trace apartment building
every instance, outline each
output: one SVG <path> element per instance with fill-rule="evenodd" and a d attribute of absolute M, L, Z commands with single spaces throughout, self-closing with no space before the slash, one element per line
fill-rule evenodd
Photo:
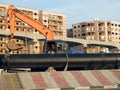
<path fill-rule="evenodd" d="M 58 36 L 62 36 L 66 37 L 66 16 L 64 14 L 56 13 L 57 12 L 43 11 L 44 10 L 40 11 L 39 15 L 40 19 L 39 17 L 40 20 L 39 21 L 48 28 L 54 32 L 53 34 Z"/>
<path fill-rule="evenodd" d="M 52 12 L 36 10 L 36 9 L 27 8 L 21 7 L 16 7 L 16 6 L 14 7 L 20 10 L 25 14 L 29 15 L 29 16 L 43 24 L 45 26 L 49 28 L 49 29 L 53 31 L 54 35 L 57 35 L 66 37 L 66 16 L 64 14 Z M 15 32 L 23 33 L 26 34 L 26 37 L 17 37 L 17 36 L 13 39 L 15 43 L 16 43 L 23 46 L 23 49 L 16 51 L 18 50 L 14 51 L 10 51 L 11 54 L 25 54 L 29 53 L 32 54 L 36 54 L 43 53 L 43 46 L 44 42 L 39 39 L 40 40 L 35 40 L 35 42 L 36 43 L 32 43 L 29 41 L 34 41 L 29 38 L 27 38 L 28 33 L 29 34 L 33 34 L 34 36 L 34 38 L 32 39 L 36 39 L 36 37 L 38 34 L 42 34 L 39 31 L 34 28 L 30 26 L 26 23 L 17 18 L 16 17 L 15 24 Z M 10 27 L 6 27 L 6 23 L 10 24 L 9 23 L 9 20 L 7 21 L 5 16 L 7 11 L 7 9 L 9 5 L 1 4 L 0 5 L 0 32 L 1 30 L 4 31 L 8 31 L 9 34 L 9 31 Z M 0 33 L 0 54 L 4 54 L 6 49 L 6 42 L 8 41 L 2 33 Z"/>
<path fill-rule="evenodd" d="M 83 22 L 75 24 L 72 25 L 73 33 L 73 37 L 75 38 L 79 38 L 89 40 L 94 40 L 106 42 L 112 42 L 120 46 L 120 22 L 110 21 L 94 20 L 95 21 Z M 94 53 L 102 51 L 106 51 L 106 48 L 101 48 L 97 46 L 88 46 L 90 47 L 86 49 L 88 49 L 88 52 L 96 52 Z"/>

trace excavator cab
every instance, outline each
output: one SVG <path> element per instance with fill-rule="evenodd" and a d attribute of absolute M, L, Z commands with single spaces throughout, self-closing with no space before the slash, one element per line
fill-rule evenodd
<path fill-rule="evenodd" d="M 46 50 L 46 54 L 62 54 L 66 53 L 67 47 L 68 49 L 68 45 L 65 41 L 57 40 L 50 40 L 52 41 L 47 41 L 46 43 L 46 47 L 45 50 L 46 48 L 45 52 Z"/>
<path fill-rule="evenodd" d="M 46 46 L 46 54 L 82 54 L 86 52 L 86 51 L 83 45 L 78 43 L 72 42 L 68 42 L 60 40 L 50 40 L 52 41 L 47 41 Z"/>

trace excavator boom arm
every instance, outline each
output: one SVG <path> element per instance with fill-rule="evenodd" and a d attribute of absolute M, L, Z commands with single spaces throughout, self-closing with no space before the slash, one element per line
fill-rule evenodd
<path fill-rule="evenodd" d="M 22 12 L 19 10 L 13 7 L 15 6 L 11 5 L 8 7 L 7 17 L 9 17 L 10 23 L 10 32 L 11 36 L 14 35 L 14 31 L 15 19 L 16 17 L 23 21 L 37 30 L 47 38 L 47 40 L 53 40 L 53 32 L 47 28 L 39 22 L 35 20 L 27 15 L 26 15 Z"/>

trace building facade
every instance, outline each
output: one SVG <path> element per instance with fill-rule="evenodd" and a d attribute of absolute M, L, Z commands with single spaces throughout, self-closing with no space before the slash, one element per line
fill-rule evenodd
<path fill-rule="evenodd" d="M 39 14 L 39 18 L 40 16 L 39 21 L 48 28 L 53 31 L 53 34 L 58 36 L 62 36 L 66 37 L 66 16 L 63 14 L 58 13 L 54 12 L 44 11 L 40 11 Z"/>
<path fill-rule="evenodd" d="M 32 18 L 38 21 L 44 25 L 44 26 L 50 28 L 48 29 L 52 30 L 54 35 L 62 36 L 66 37 L 66 16 L 64 14 L 52 12 L 36 10 L 36 9 L 25 8 L 21 7 L 16 7 L 16 6 L 14 7 L 20 10 L 25 14 L 29 15 Z M 10 51 L 11 54 L 26 54 L 24 53 L 36 54 L 43 53 L 43 45 L 44 43 L 42 41 L 38 40 L 33 44 L 29 43 L 30 39 L 29 39 L 26 37 L 21 37 L 23 38 L 19 37 L 20 38 L 16 37 L 12 40 L 14 40 L 14 42 L 23 46 L 23 49 L 16 51 L 18 50 L 14 51 Z M 15 24 L 15 32 L 20 32 L 26 34 L 26 36 L 29 34 L 34 34 L 34 38 L 33 38 L 34 40 L 37 34 L 42 34 L 39 31 L 34 28 L 30 26 L 26 23 L 17 18 L 16 17 Z M 6 16 L 7 9 L 9 5 L 0 4 L 0 31 L 3 30 L 7 31 L 7 29 L 9 34 L 9 31 L 10 27 L 7 27 L 6 24 L 7 22 L 9 26 L 9 20 L 6 20 L 5 14 Z M 7 49 L 6 46 L 6 42 L 8 41 L 2 33 L 0 33 L 0 46 L 1 44 L 0 50 L 0 54 L 4 54 L 6 49 Z"/>
<path fill-rule="evenodd" d="M 75 24 L 72 25 L 73 33 L 73 37 L 75 38 L 79 38 L 89 40 L 94 40 L 106 42 L 112 42 L 120 46 L 120 22 L 110 21 L 103 21 L 99 20 L 96 20 L 88 22 L 83 22 Z M 97 47 L 95 46 L 91 46 L 88 48 L 88 52 L 98 52 L 107 50 L 105 48 L 101 50 Z"/>
<path fill-rule="evenodd" d="M 71 28 L 72 29 L 67 29 L 67 37 L 69 37 L 73 38 L 73 29 Z"/>

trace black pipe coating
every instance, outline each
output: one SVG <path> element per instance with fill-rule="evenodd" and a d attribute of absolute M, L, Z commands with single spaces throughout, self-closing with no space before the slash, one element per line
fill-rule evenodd
<path fill-rule="evenodd" d="M 67 69 L 70 70 L 76 70 L 80 69 L 78 70 L 85 69 L 94 69 L 96 68 L 100 69 L 104 67 L 105 68 L 119 68 L 120 66 L 120 53 L 102 53 L 100 54 L 70 54 L 67 56 L 64 54 L 11 54 L 8 63 L 9 61 L 9 68 L 25 68 L 38 69 L 42 71 L 42 70 L 46 70 L 47 68 L 51 66 L 55 68 L 57 70 L 64 70 L 67 64 Z M 4 64 L 4 59 L 5 61 L 4 55 L 0 55 L 0 67 L 3 68 Z"/>

